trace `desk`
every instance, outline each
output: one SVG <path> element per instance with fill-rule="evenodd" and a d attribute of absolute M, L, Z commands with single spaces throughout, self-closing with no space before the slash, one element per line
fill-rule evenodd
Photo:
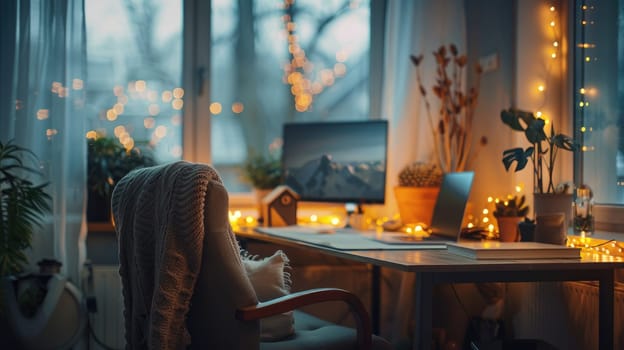
<path fill-rule="evenodd" d="M 371 315 L 375 323 L 373 329 L 378 329 L 379 309 L 375 302 L 379 300 L 379 272 L 381 267 L 389 268 L 415 273 L 415 311 L 414 349 L 430 349 L 432 334 L 432 306 L 433 288 L 435 284 L 442 283 L 495 282 L 585 281 L 597 281 L 599 285 L 599 337 L 598 341 L 599 349 L 614 349 L 614 269 L 624 268 L 624 261 L 599 261 L 583 253 L 582 259 L 482 260 L 474 260 L 449 253 L 445 250 L 359 250 L 355 251 L 341 250 L 324 246 L 258 233 L 250 229 L 236 231 L 238 237 L 300 247 L 307 247 L 323 253 L 371 265 L 373 266 L 372 283 L 372 295 L 373 301 Z"/>

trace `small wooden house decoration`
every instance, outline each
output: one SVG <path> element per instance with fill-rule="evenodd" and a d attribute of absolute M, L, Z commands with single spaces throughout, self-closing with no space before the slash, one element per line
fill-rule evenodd
<path fill-rule="evenodd" d="M 297 202 L 299 198 L 298 194 L 288 186 L 284 185 L 280 185 L 273 190 L 266 196 L 262 200 L 262 216 L 264 220 L 264 226 L 282 226 L 297 225 Z"/>

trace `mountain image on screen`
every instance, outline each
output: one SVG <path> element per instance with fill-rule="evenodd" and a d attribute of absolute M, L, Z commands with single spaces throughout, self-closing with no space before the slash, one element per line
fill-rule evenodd
<path fill-rule="evenodd" d="M 339 162 L 333 161 L 331 154 L 323 154 L 317 158 L 309 161 L 300 166 L 286 169 L 286 184 L 304 198 L 326 198 L 334 200 L 339 200 L 345 198 L 383 198 L 384 194 L 385 164 L 381 161 Z"/>

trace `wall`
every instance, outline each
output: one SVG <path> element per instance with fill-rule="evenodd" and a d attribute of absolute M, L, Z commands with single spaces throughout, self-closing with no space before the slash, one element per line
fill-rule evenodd
<path fill-rule="evenodd" d="M 511 0 L 504 1 L 486 0 L 465 0 L 468 54 L 470 65 L 476 64 L 480 58 L 492 55 L 497 55 L 499 64 L 495 70 L 484 72 L 481 77 L 480 95 L 473 128 L 475 135 L 473 139 L 473 149 L 478 149 L 478 143 L 481 136 L 487 137 L 487 145 L 480 149 L 479 153 L 469 167 L 476 171 L 476 175 L 471 200 L 474 206 L 479 209 L 484 207 L 488 196 L 503 196 L 513 192 L 515 184 L 514 173 L 506 173 L 502 163 L 502 151 L 512 146 L 514 142 L 512 131 L 503 124 L 500 119 L 500 111 L 513 104 L 513 99 L 515 80 L 515 49 L 514 45 L 515 35 L 515 1 Z M 475 75 L 472 69 L 468 79 L 474 81 Z"/>

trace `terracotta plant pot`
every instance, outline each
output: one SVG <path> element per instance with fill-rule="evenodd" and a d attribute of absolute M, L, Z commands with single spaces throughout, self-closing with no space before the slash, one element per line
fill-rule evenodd
<path fill-rule="evenodd" d="M 396 186 L 394 190 L 401 219 L 404 224 L 413 224 L 422 223 L 428 226 L 430 226 L 434 208 L 440 188 L 438 187 L 414 187 Z"/>
<path fill-rule="evenodd" d="M 505 217 L 501 216 L 496 218 L 498 224 L 499 232 L 499 240 L 502 242 L 515 242 L 520 241 L 519 223 L 523 220 L 523 217 Z"/>

